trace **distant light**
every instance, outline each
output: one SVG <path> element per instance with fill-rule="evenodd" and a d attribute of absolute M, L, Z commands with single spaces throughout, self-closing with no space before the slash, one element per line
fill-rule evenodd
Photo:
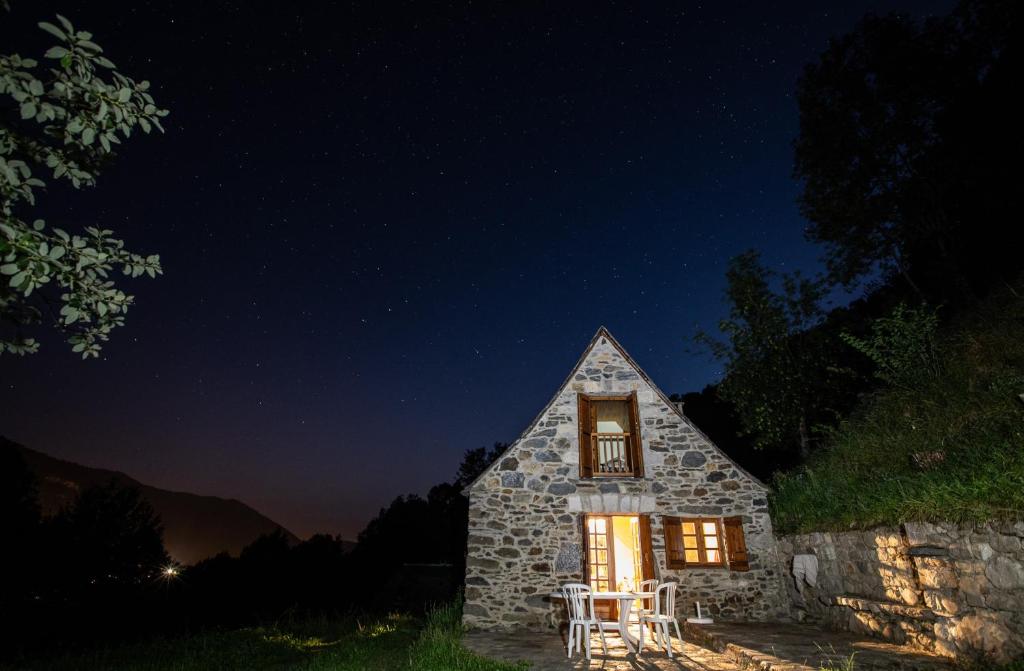
<path fill-rule="evenodd" d="M 173 565 L 167 565 L 162 571 L 164 578 L 172 578 L 178 576 L 180 571 L 178 567 Z"/>

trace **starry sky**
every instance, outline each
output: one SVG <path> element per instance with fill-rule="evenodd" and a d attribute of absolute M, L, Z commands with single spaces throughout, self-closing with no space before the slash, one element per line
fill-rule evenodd
<path fill-rule="evenodd" d="M 697 326 L 711 329 L 723 313 L 723 274 L 729 257 L 755 246 L 773 269 L 818 271 L 820 250 L 804 241 L 791 170 L 797 115 L 793 92 L 801 68 L 867 12 L 946 13 L 952 3 L 918 2 L 667 3 L 666 7 L 557 3 L 342 3 L 92 2 L 16 1 L 0 22 L 3 50 L 40 56 L 50 42 L 33 24 L 60 12 L 94 36 L 124 73 L 151 81 L 159 104 L 170 109 L 166 135 L 132 141 L 89 192 L 54 189 L 43 196 L 40 213 L 65 229 L 95 224 L 115 230 L 134 251 L 161 254 L 166 275 L 127 283 L 137 301 L 100 360 L 81 361 L 51 334 L 36 357 L 0 359 L 0 434 L 63 459 L 120 470 L 154 486 L 241 499 L 303 536 L 319 530 L 351 537 L 391 498 L 451 478 L 465 449 L 514 439 L 555 390 L 599 325 L 605 324 L 667 393 L 698 390 L 721 374 L 718 366 L 689 342 Z"/>

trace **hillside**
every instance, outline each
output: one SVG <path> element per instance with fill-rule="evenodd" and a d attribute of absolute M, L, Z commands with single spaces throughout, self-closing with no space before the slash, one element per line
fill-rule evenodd
<path fill-rule="evenodd" d="M 190 564 L 224 551 L 237 555 L 243 547 L 261 535 L 281 529 L 292 542 L 299 541 L 290 531 L 240 501 L 166 490 L 146 485 L 120 472 L 89 467 L 56 458 L 11 442 L 0 436 L 0 447 L 15 447 L 38 478 L 40 504 L 45 515 L 50 515 L 72 502 L 81 489 L 108 483 L 112 479 L 123 485 L 137 487 L 163 520 L 165 548 L 176 562 Z"/>
<path fill-rule="evenodd" d="M 770 499 L 775 527 L 782 532 L 859 528 L 913 521 L 937 520 L 975 522 L 1001 518 L 1020 519 L 1024 514 L 1024 293 L 1019 285 L 993 297 L 939 333 L 933 361 L 920 367 L 912 383 L 890 386 L 863 401 L 855 413 L 828 435 L 826 447 L 802 468 L 776 478 Z"/>

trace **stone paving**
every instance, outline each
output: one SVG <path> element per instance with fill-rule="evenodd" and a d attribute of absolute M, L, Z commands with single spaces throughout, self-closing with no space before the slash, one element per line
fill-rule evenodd
<path fill-rule="evenodd" d="M 567 659 L 564 634 L 525 632 L 505 633 L 481 631 L 469 631 L 463 639 L 466 647 L 488 657 L 510 661 L 527 661 L 532 671 L 561 671 L 571 669 L 600 669 L 608 671 L 741 671 L 751 669 L 766 671 L 817 671 L 821 668 L 842 669 L 852 654 L 857 671 L 886 670 L 929 671 L 950 671 L 952 665 L 944 658 L 872 639 L 860 638 L 849 633 L 828 631 L 801 624 L 780 623 L 776 624 L 719 624 L 699 627 L 689 626 L 684 633 L 684 642 L 673 639 L 674 657 L 670 660 L 663 651 L 647 647 L 641 655 L 628 654 L 621 640 L 614 632 L 606 635 L 609 647 L 606 655 L 596 634 L 592 634 L 592 660 L 588 663 L 582 654 Z"/>
<path fill-rule="evenodd" d="M 588 662 L 582 652 L 571 659 L 567 658 L 565 638 L 552 632 L 537 633 L 531 632 L 504 633 L 481 631 L 470 631 L 465 634 L 463 641 L 465 647 L 490 658 L 508 661 L 527 661 L 531 671 L 561 671 L 573 669 L 600 669 L 604 671 L 678 671 L 739 671 L 744 668 L 728 656 L 705 648 L 673 639 L 674 657 L 670 660 L 664 652 L 647 647 L 640 656 L 629 654 L 617 634 L 607 633 L 608 655 L 602 651 L 600 638 L 592 634 L 592 659 Z"/>

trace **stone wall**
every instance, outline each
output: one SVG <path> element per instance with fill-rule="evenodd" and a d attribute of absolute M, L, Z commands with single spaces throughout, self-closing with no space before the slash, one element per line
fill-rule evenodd
<path fill-rule="evenodd" d="M 769 619 L 789 613 L 764 487 L 733 464 L 688 423 L 609 337 L 599 333 L 587 354 L 547 408 L 498 463 L 470 488 L 469 531 L 464 616 L 465 625 L 479 628 L 550 627 L 565 610 L 564 604 L 547 596 L 566 582 L 582 582 L 582 516 L 586 513 L 650 513 L 656 570 L 662 579 L 679 581 L 679 615 L 688 615 L 697 599 L 718 619 Z M 645 471 L 643 478 L 580 480 L 576 393 L 629 393 L 637 390 Z M 722 568 L 670 571 L 666 568 L 662 516 L 742 516 L 750 564 L 748 572 L 735 572 Z"/>
<path fill-rule="evenodd" d="M 786 581 L 792 598 L 812 617 L 818 617 L 835 627 L 868 634 L 952 657 L 974 658 L 985 655 L 1003 662 L 1024 655 L 1024 522 L 974 526 L 947 524 L 906 524 L 901 527 L 883 527 L 861 532 L 817 533 L 780 537 L 779 552 L 788 571 L 794 553 L 815 553 L 819 561 L 818 588 L 806 587 L 803 600 L 796 592 L 792 579 Z"/>

